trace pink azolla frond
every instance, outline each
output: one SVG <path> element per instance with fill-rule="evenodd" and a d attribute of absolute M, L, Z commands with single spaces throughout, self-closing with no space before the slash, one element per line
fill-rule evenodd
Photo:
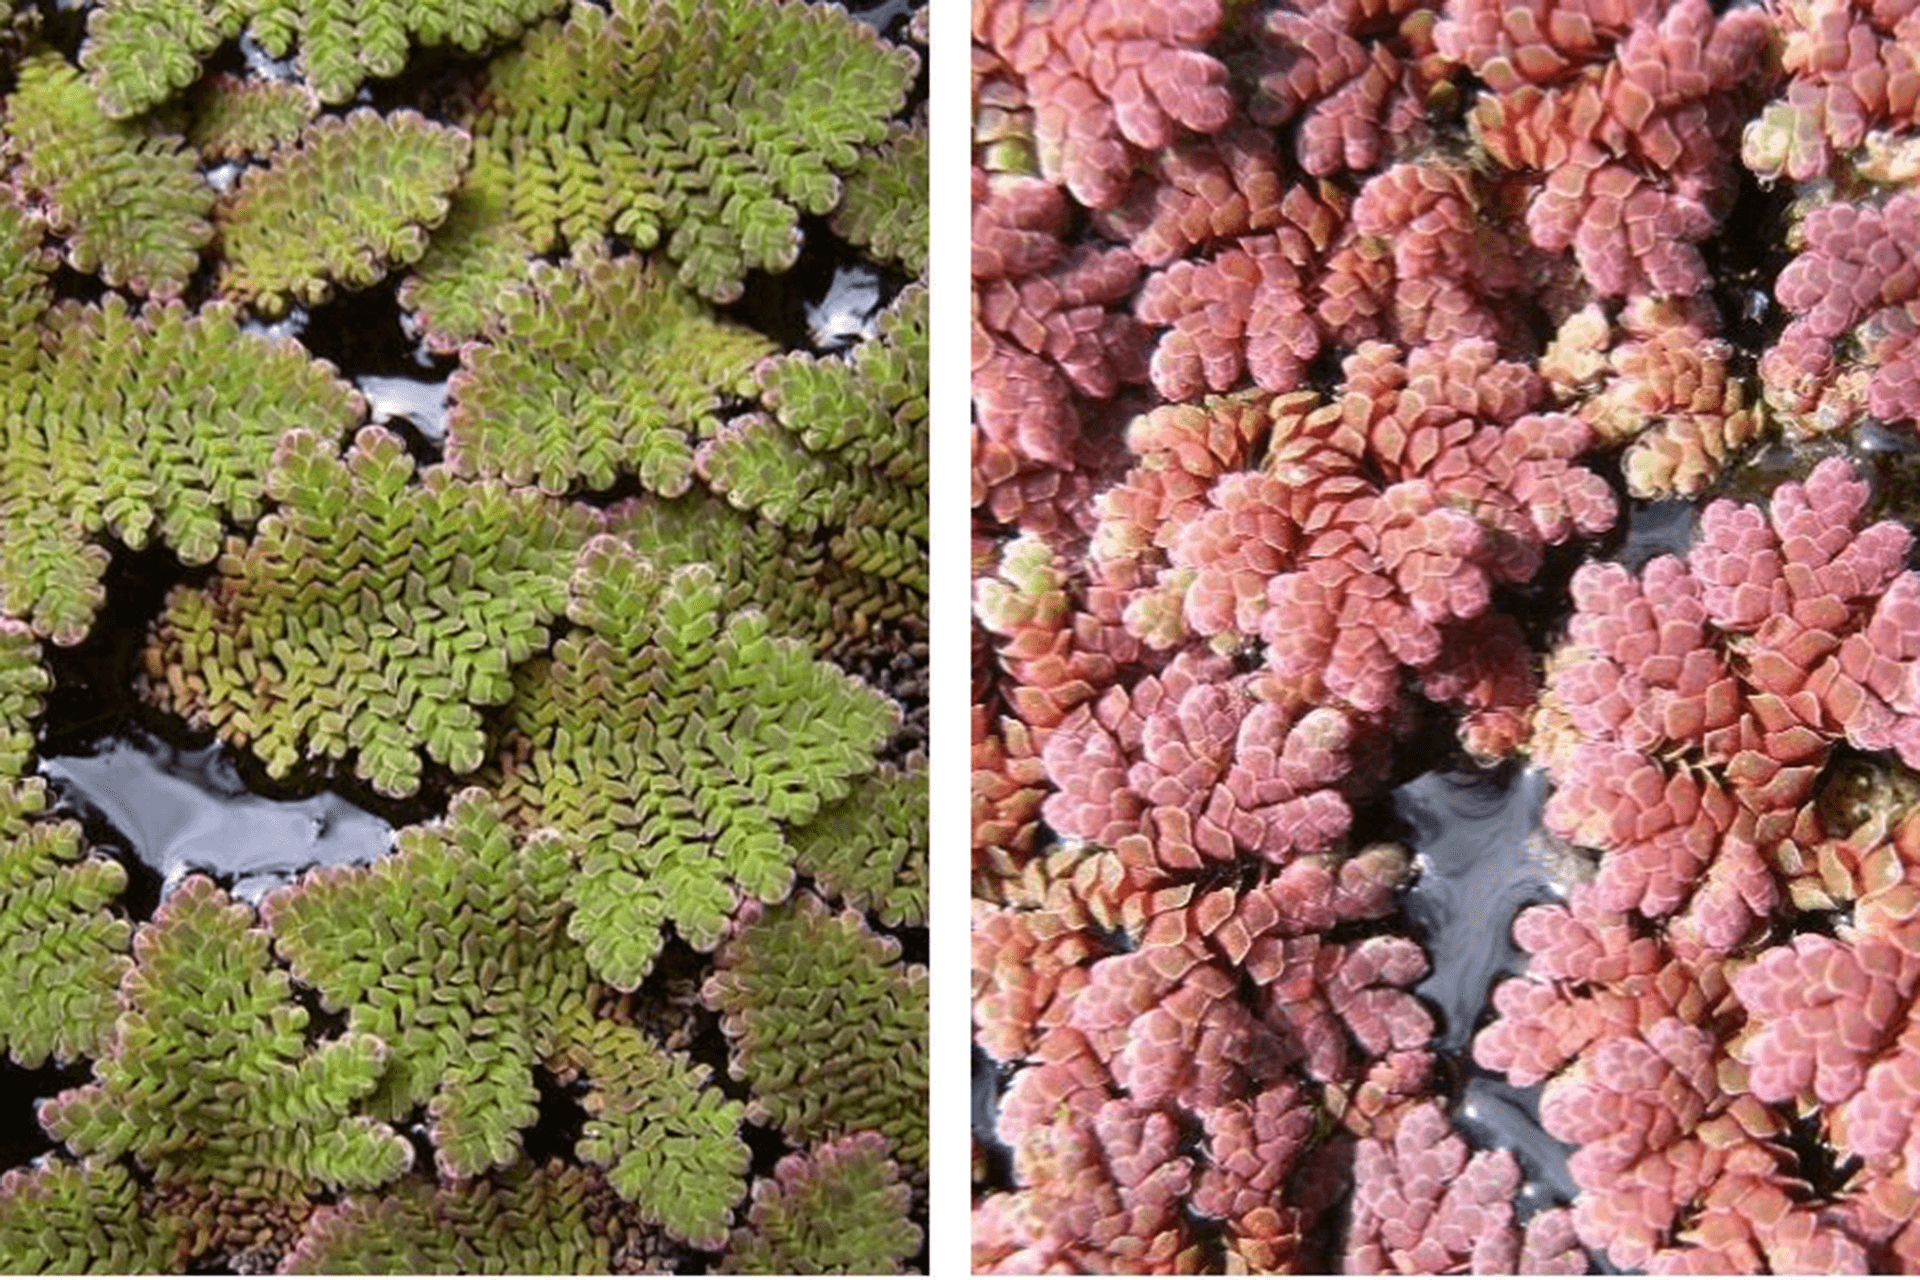
<path fill-rule="evenodd" d="M 1672 931 L 1655 932 L 1626 912 L 1603 909 L 1590 885 L 1572 891 L 1567 904 L 1536 905 L 1521 912 L 1514 923 L 1514 942 L 1530 955 L 1526 975 L 1500 983 L 1492 995 L 1497 1018 L 1474 1037 L 1475 1061 L 1523 1086 L 1542 1082 L 1607 1038 L 1643 1036 L 1656 1023 L 1671 1017 L 1695 1026 L 1710 1023 L 1726 1003 L 1728 988 L 1724 965 L 1714 958 L 1693 954 Z"/>
<path fill-rule="evenodd" d="M 973 172 L 973 391 L 977 421 L 989 439 L 1013 445 L 1025 455 L 1057 466 L 1068 465 L 1079 426 L 1072 393 L 1104 399 L 1143 374 L 1144 336 L 1132 318 L 1108 309 L 1130 297 L 1139 281 L 1139 263 L 1129 251 L 1063 244 L 1070 207 L 1055 188 L 1034 178 L 989 174 Z"/>
<path fill-rule="evenodd" d="M 1145 170 L 1135 177 L 1125 202 L 1097 214 L 1096 223 L 1109 238 L 1126 243 L 1140 262 L 1161 267 L 1197 247 L 1236 237 L 1274 230 L 1297 218 L 1308 223 L 1335 217 L 1333 209 L 1315 203 L 1307 187 L 1289 184 L 1278 163 L 1273 139 L 1260 131 L 1236 125 L 1214 137 L 1184 140 L 1154 155 Z"/>
<path fill-rule="evenodd" d="M 1513 1272 L 1519 1249 L 1519 1233 L 1514 1226 L 1512 1198 L 1520 1183 L 1520 1169 L 1510 1151 L 1469 1151 L 1437 1102 L 1422 1102 L 1400 1117 L 1391 1138 L 1362 1138 L 1355 1153 L 1355 1190 L 1344 1264 L 1347 1273 L 1429 1275 L 1470 1270 L 1477 1275 Z"/>
<path fill-rule="evenodd" d="M 1583 1060 L 1582 1069 L 1551 1081 L 1541 1097 L 1540 1118 L 1549 1134 L 1579 1147 L 1568 1164 L 1583 1193 L 1573 1206 L 1580 1238 L 1589 1248 L 1604 1249 L 1616 1266 L 1643 1267 L 1669 1241 L 1686 1207 L 1710 1188 L 1724 1169 L 1770 1170 L 1773 1158 L 1760 1142 L 1765 1130 L 1778 1122 L 1756 1104 L 1748 1109 L 1721 1091 L 1715 1064 L 1716 1042 L 1709 1033 L 1674 1018 L 1649 1027 L 1644 1036 L 1600 1041 Z"/>
<path fill-rule="evenodd" d="M 1852 331 L 1861 343 L 1869 409 L 1891 421 L 1920 419 L 1920 352 L 1914 345 L 1915 321 L 1920 318 L 1920 193 L 1899 191 L 1881 206 L 1838 202 L 1815 209 L 1805 220 L 1805 249 L 1782 270 L 1775 283 L 1775 295 L 1792 319 L 1759 364 L 1769 399 L 1794 412 L 1812 411 L 1834 380 L 1833 345 Z"/>
<path fill-rule="evenodd" d="M 1194 1245 L 1182 1212 L 1193 1181 L 1193 1159 L 1180 1153 L 1180 1130 L 1172 1117 L 1115 1098 L 1087 1117 L 1064 1117 L 1045 1126 L 1016 1150 L 1016 1177 L 1026 1190 L 993 1195 L 975 1211 L 975 1266 L 981 1270 L 1012 1275 L 1054 1271 L 1084 1273 L 1104 1271 L 1175 1274 L 1192 1269 Z"/>
<path fill-rule="evenodd" d="M 1072 0 L 1048 5 L 1026 0 L 982 0 L 974 6 L 973 39 L 1021 79 L 1034 115 L 1034 135 L 1041 171 L 1051 181 L 1063 183 L 1083 206 L 1106 209 L 1120 201 L 1137 154 L 1169 146 L 1183 130 L 1212 134 L 1227 125 L 1234 112 L 1225 66 L 1203 50 L 1213 39 L 1224 17 L 1218 0 L 1177 0 L 1169 4 L 1139 5 L 1120 0 Z"/>
<path fill-rule="evenodd" d="M 1040 806 L 1046 792 L 1046 775 L 1032 734 L 1022 722 L 1002 717 L 996 724 L 987 706 L 976 704 L 971 710 L 972 742 L 971 767 L 971 827 L 975 866 L 999 858 L 1021 859 L 1032 855 L 1035 847 Z"/>
<path fill-rule="evenodd" d="M 1730 143 L 1772 22 L 1758 10 L 1740 9 L 1716 16 L 1706 0 L 1597 0 L 1579 5 L 1532 0 L 1516 9 L 1479 2 L 1456 6 L 1434 32 L 1439 49 L 1464 61 L 1493 91 L 1483 96 L 1470 117 L 1475 136 L 1498 163 L 1541 175 L 1526 221 L 1535 245 L 1553 251 L 1572 249 L 1589 284 L 1600 294 L 1691 293 L 1706 287 L 1708 273 L 1694 245 L 1711 235 L 1731 205 L 1735 187 Z"/>
<path fill-rule="evenodd" d="M 1282 864 L 1295 854 L 1325 849 L 1346 830 L 1351 814 L 1336 787 L 1349 769 L 1356 725 L 1331 707 L 1297 714 L 1251 695 L 1251 677 L 1232 677 L 1226 660 L 1181 654 L 1159 674 L 1145 678 L 1130 690 L 1112 689 L 1090 708 L 1076 710 L 1049 738 L 1042 755 L 1058 790 L 1043 805 L 1043 816 L 1057 832 L 1117 848 L 1128 862 L 1147 871 L 1187 873 L 1246 854 Z"/>
<path fill-rule="evenodd" d="M 1480 196 L 1468 170 L 1458 165 L 1426 160 L 1399 164 L 1367 180 L 1353 206 L 1353 225 L 1360 235 L 1381 240 L 1392 257 L 1393 275 L 1391 320 L 1394 333 L 1406 343 L 1447 343 L 1462 338 L 1500 339 L 1511 326 L 1501 318 L 1501 299 L 1524 285 L 1523 271 L 1510 243 L 1479 213 Z"/>
<path fill-rule="evenodd" d="M 1002 546 L 998 574 L 977 579 L 974 611 L 981 625 L 998 638 L 994 654 L 1007 679 L 1006 700 L 1022 722 L 1044 736 L 1073 709 L 1119 681 L 1123 672 L 1140 657 L 1140 645 L 1114 620 L 1104 619 L 1085 607 L 1067 576 L 1066 562 L 1044 538 L 1028 534 Z"/>
<path fill-rule="evenodd" d="M 1808 934 L 1766 952 L 1734 974 L 1733 986 L 1749 1016 L 1749 1031 L 1735 1051 L 1748 1067 L 1748 1087 L 1765 1102 L 1786 1102 L 1808 1092 L 1830 1107 L 1851 1098 L 1860 1090 L 1870 1065 L 1920 975 L 1920 960 L 1866 939 L 1855 949 L 1830 938 Z"/>
<path fill-rule="evenodd" d="M 1136 315 L 1148 324 L 1165 329 L 1153 354 L 1149 372 L 1156 390 L 1168 400 L 1191 400 L 1209 391 L 1229 391 L 1248 376 L 1260 388 L 1272 391 L 1291 390 L 1320 347 L 1321 337 L 1312 313 L 1311 265 L 1288 253 L 1279 236 L 1269 235 L 1243 237 L 1205 259 L 1177 261 L 1150 276 L 1135 302 Z"/>
<path fill-rule="evenodd" d="M 1410 0 L 1392 0 L 1388 3 L 1311 3 L 1306 0 L 1290 0 L 1265 16 L 1268 57 L 1275 69 L 1262 76 L 1252 115 L 1263 124 L 1276 125 L 1298 119 L 1298 150 L 1302 167 L 1314 175 L 1374 169 L 1390 149 L 1422 145 L 1432 134 L 1425 121 L 1427 97 L 1443 77 L 1444 65 L 1433 53 L 1434 9 Z"/>
<path fill-rule="evenodd" d="M 1911 127 L 1920 121 L 1920 20 L 1909 5 L 1856 3 L 1852 0 L 1794 0 L 1773 11 L 1783 39 L 1780 62 L 1791 77 L 1785 94 L 1745 127 L 1741 154 L 1748 167 L 1768 179 L 1785 176 L 1799 183 L 1826 175 L 1835 152 L 1854 152 L 1867 140 L 1868 130 Z"/>

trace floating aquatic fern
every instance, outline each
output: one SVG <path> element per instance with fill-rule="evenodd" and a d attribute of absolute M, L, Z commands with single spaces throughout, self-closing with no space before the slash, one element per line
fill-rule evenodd
<path fill-rule="evenodd" d="M 174 591 L 145 658 L 150 690 L 159 704 L 211 725 L 232 743 L 250 745 L 277 777 L 310 754 L 339 759 L 354 753 L 356 770 L 384 794 L 404 796 L 418 789 L 423 753 L 459 774 L 479 766 L 485 744 L 477 707 L 507 701 L 511 668 L 546 646 L 546 625 L 564 607 L 566 576 L 575 550 L 596 521 L 593 513 L 498 484 L 459 482 L 441 465 L 413 484 L 414 463 L 398 438 L 380 427 L 365 427 L 343 460 L 326 437 L 301 429 L 286 434 L 275 456 L 268 483 L 279 506 L 249 543 L 233 540 L 211 585 Z"/>
<path fill-rule="evenodd" d="M 28 58 L 18 69 L 18 85 L 6 104 L 7 149 L 19 161 L 14 180 L 30 195 L 44 200 L 53 229 L 63 237 L 67 259 L 79 272 L 97 272 L 109 284 L 161 299 L 180 295 L 214 232 L 209 216 L 217 194 L 196 172 L 196 159 L 178 136 L 138 122 L 117 122 L 106 117 L 78 73 L 57 55 L 44 53 Z"/>
<path fill-rule="evenodd" d="M 558 9 L 563 0 L 320 0 L 304 4 L 288 0 L 102 0 L 91 12 L 81 61 L 104 108 L 114 116 L 130 116 L 156 104 L 195 81 L 203 59 L 244 30 L 276 58 L 298 50 L 300 69 L 326 103 L 345 102 L 366 78 L 396 75 L 403 68 L 411 43 L 448 44 L 471 52 L 516 35 L 526 24 Z"/>
<path fill-rule="evenodd" d="M 812 658 L 800 642 L 775 638 L 759 612 L 721 614 L 722 586 L 712 568 L 695 564 L 664 573 L 618 537 L 602 536 L 587 544 L 571 583 L 568 615 L 580 629 L 560 640 L 550 663 L 533 664 L 519 683 L 510 713 L 519 745 L 500 790 L 528 827 L 550 825 L 583 840 L 583 863 L 569 893 L 576 908 L 569 931 L 585 943 L 590 961 L 606 982 L 629 991 L 647 974 L 669 923 L 697 949 L 714 947 L 740 894 L 777 902 L 791 889 L 794 853 L 784 834 L 845 793 L 898 721 L 898 709 L 867 686 Z"/>

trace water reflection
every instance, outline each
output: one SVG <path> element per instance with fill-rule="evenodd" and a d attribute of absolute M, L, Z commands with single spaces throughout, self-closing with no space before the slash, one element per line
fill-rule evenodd
<path fill-rule="evenodd" d="M 391 846 L 392 829 L 385 821 L 328 792 L 295 801 L 274 800 L 251 793 L 224 749 L 217 744 L 186 750 L 137 731 L 105 739 L 88 753 L 45 759 L 40 769 L 68 805 L 113 827 L 134 857 L 161 876 L 163 898 L 190 872 L 205 872 L 228 886 L 235 897 L 255 903 L 267 892 L 313 866 L 370 862 Z"/>

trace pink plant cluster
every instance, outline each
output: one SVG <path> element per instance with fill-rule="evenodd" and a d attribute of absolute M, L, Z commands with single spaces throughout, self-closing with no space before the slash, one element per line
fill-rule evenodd
<path fill-rule="evenodd" d="M 996 1136 L 1012 1166 L 975 1201 L 975 1263 L 990 1271 L 1580 1271 L 1594 1252 L 1625 1268 L 1825 1270 L 1910 1263 L 1920 1141 L 1904 1121 L 1920 1088 L 1906 871 L 1920 827 L 1836 816 L 1830 779 L 1850 758 L 1920 768 L 1920 590 L 1903 525 L 1870 519 L 1868 484 L 1836 458 L 1756 505 L 1710 504 L 1686 553 L 1579 569 L 1559 648 L 1536 625 L 1571 568 L 1621 522 L 1622 500 L 1705 495 L 1764 437 L 1920 418 L 1920 5 L 1913 0 L 1143 0 L 975 0 L 972 38 L 974 1042 L 1000 1066 Z M 1599 854 L 1591 880 L 1517 920 L 1527 975 L 1497 985 L 1474 1051 L 1482 1066 L 1545 1089 L 1540 1119 L 1571 1151 L 1576 1204 L 1519 1218 L 1513 1155 L 1471 1147 L 1449 1118 L 1432 1014 L 1412 992 L 1430 969 L 1397 904 L 1417 864 L 1368 825 L 1387 786 L 1417 772 L 1406 745 L 1441 721 L 1480 763 L 1526 753 L 1554 782 L 1546 836 Z M 1772 223 L 1733 217 L 1763 197 Z"/>
<path fill-rule="evenodd" d="M 1531 908 L 1517 919 L 1514 939 L 1530 955 L 1527 975 L 1495 989 L 1496 1018 L 1475 1040 L 1477 1061 L 1523 1085 L 1547 1081 L 1539 1113 L 1549 1133 L 1577 1148 L 1569 1167 L 1582 1191 L 1573 1208 L 1579 1240 L 1623 1266 L 1665 1271 L 1853 1271 L 1920 1266 L 1920 1127 L 1920 1025 L 1911 1008 L 1920 980 L 1920 811 L 1877 810 L 1855 830 L 1836 830 L 1818 783 L 1841 744 L 1920 765 L 1920 574 L 1906 567 L 1913 535 L 1897 521 L 1867 522 L 1868 487 L 1844 459 L 1827 458 L 1803 481 L 1779 485 L 1767 510 L 1722 500 L 1707 506 L 1687 557 L 1659 556 L 1636 575 L 1612 564 L 1588 564 L 1574 576 L 1575 615 L 1551 665 L 1535 747 L 1556 785 L 1545 818 L 1555 833 L 1601 852 L 1597 875 L 1561 904 Z M 1841 1174 L 1808 1169 L 1792 1142 L 1797 1113 L 1806 1115 Z M 1811 928 L 1810 910 L 1836 917 L 1831 933 Z"/>

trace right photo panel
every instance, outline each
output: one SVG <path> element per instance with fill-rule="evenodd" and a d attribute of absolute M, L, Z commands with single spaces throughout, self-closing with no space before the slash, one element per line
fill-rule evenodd
<path fill-rule="evenodd" d="M 1911 0 L 1053 0 L 972 0 L 972 1266 L 982 1273 L 1896 1273 L 1920 1268 L 1920 572 L 1920 5 Z"/>

